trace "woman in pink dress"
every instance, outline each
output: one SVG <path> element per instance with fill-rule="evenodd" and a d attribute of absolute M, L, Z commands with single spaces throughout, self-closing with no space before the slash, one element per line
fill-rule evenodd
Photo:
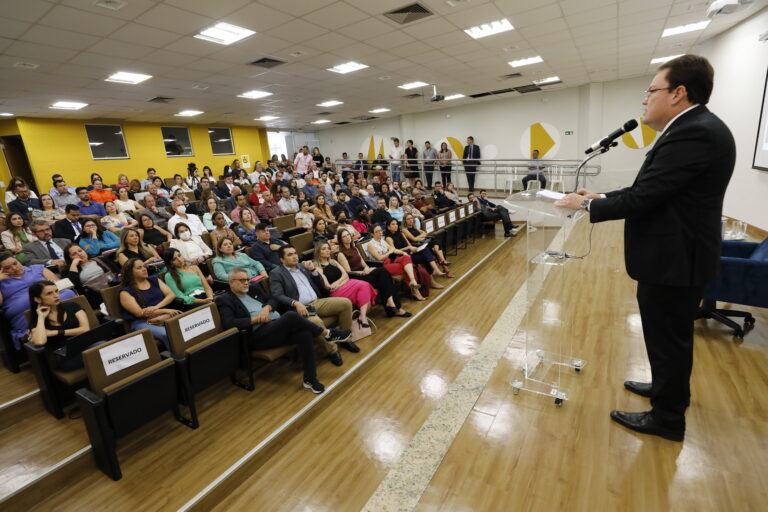
<path fill-rule="evenodd" d="M 330 292 L 331 297 L 347 297 L 360 312 L 359 321 L 363 327 L 368 327 L 367 312 L 374 303 L 377 293 L 373 286 L 367 282 L 349 278 L 348 274 L 338 262 L 331 258 L 331 250 L 328 242 L 322 242 L 316 246 L 314 256 L 315 267 L 320 270 L 327 288 Z"/>

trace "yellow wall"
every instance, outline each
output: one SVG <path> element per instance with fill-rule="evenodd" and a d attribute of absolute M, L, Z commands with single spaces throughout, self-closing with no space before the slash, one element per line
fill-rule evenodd
<path fill-rule="evenodd" d="M 19 130 L 15 119 L 8 119 L 6 120 L 0 120 L 0 136 L 15 135 L 19 135 Z M 0 182 L 3 182 L 7 186 L 10 179 L 10 172 L 3 155 L 0 155 Z M 6 188 L 0 188 L 3 193 L 1 203 L 5 209 L 4 192 Z"/>
<path fill-rule="evenodd" d="M 119 124 L 95 121 L 22 118 L 17 120 L 18 124 L 17 132 L 21 134 L 38 187 L 48 189 L 51 185 L 51 175 L 61 173 L 70 186 L 90 185 L 89 177 L 92 172 L 98 172 L 104 179 L 107 185 L 115 183 L 119 174 L 124 173 L 130 178 L 146 179 L 146 169 L 153 166 L 161 177 L 172 177 L 176 172 L 186 176 L 187 163 L 195 162 L 200 171 L 204 165 L 209 165 L 216 176 L 220 175 L 225 165 L 245 154 L 250 155 L 252 166 L 258 160 L 265 161 L 269 156 L 266 129 L 254 127 L 231 127 L 236 155 L 212 156 L 207 125 L 189 125 L 166 123 L 121 123 L 128 152 L 130 158 L 117 160 L 93 160 L 83 124 Z M 160 126 L 188 126 L 194 154 L 192 157 L 166 157 Z"/>

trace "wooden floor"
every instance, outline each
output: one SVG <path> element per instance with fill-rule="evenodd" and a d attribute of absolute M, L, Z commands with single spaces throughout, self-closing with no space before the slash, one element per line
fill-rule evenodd
<path fill-rule="evenodd" d="M 610 409 L 646 410 L 648 401 L 623 390 L 625 378 L 641 380 L 649 376 L 635 298 L 635 284 L 624 273 L 622 225 L 617 222 L 597 226 L 592 236 L 592 255 L 580 263 L 583 271 L 567 279 L 560 298 L 538 312 L 527 327 L 546 334 L 557 328 L 568 333 L 577 354 L 589 362 L 581 374 L 563 376 L 572 398 L 560 409 L 548 399 L 525 393 L 512 395 L 510 382 L 517 373 L 521 332 L 510 333 L 510 345 L 419 501 L 417 510 L 538 511 L 571 510 L 608 511 L 765 511 L 768 457 L 768 312 L 753 309 L 758 325 L 736 344 L 727 329 L 713 321 L 697 321 L 691 407 L 684 444 L 634 434 L 609 420 Z M 525 235 L 504 244 L 478 269 L 400 333 L 359 378 L 342 387 L 256 470 L 231 482 L 232 488 L 212 507 L 216 510 L 278 510 L 359 511 L 404 451 L 525 280 Z M 292 363 L 274 365 L 258 378 L 256 391 L 251 394 L 222 382 L 200 396 L 200 429 L 194 431 L 163 417 L 119 442 L 124 479 L 115 483 L 94 469 L 73 474 L 66 490 L 39 496 L 35 510 L 177 510 L 283 422 L 316 397 L 299 388 L 300 368 Z M 325 362 L 319 366 L 319 377 L 327 386 L 406 322 L 382 319 L 377 337 L 361 342 L 362 354 L 343 353 L 346 365 L 339 369 Z M 499 245 L 500 239 L 485 238 L 453 259 L 458 276 Z M 0 481 L 9 481 L 20 465 L 9 464 L 4 453 Z M 589 227 L 584 221 L 572 236 L 585 246 Z M 78 436 L 64 433 L 72 439 L 66 451 L 74 451 Z M 406 308 L 414 311 L 426 305 L 407 301 Z M 33 436 L 29 446 L 40 445 Z"/>

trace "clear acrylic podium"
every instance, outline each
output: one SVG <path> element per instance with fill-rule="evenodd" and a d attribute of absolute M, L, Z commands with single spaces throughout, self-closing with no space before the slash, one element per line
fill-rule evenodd
<path fill-rule="evenodd" d="M 527 219 L 527 248 L 526 315 L 523 323 L 524 331 L 523 349 L 520 372 L 512 382 L 514 395 L 524 390 L 553 398 L 557 407 L 570 397 L 562 382 L 563 372 L 580 373 L 586 362 L 575 356 L 572 350 L 578 316 L 577 306 L 582 297 L 574 294 L 575 286 L 565 289 L 570 277 L 576 281 L 581 261 L 573 257 L 574 253 L 568 250 L 570 233 L 583 215 L 583 211 L 565 210 L 554 206 L 555 199 L 549 190 L 528 190 L 511 195 L 504 200 L 506 208 L 524 213 Z"/>

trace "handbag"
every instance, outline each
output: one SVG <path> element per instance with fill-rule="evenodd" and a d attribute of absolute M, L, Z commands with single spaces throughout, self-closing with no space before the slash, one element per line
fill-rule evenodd
<path fill-rule="evenodd" d="M 94 278 L 83 284 L 83 287 L 87 290 L 99 294 L 101 290 L 114 286 L 119 280 L 118 276 L 116 276 L 106 264 L 98 258 L 92 259 L 104 270 L 103 274 Z"/>
<path fill-rule="evenodd" d="M 359 319 L 359 311 L 355 311 L 353 314 L 353 317 L 351 329 L 352 332 L 350 341 L 356 342 L 369 336 L 373 333 L 377 331 L 377 327 L 373 321 L 368 317 L 368 327 L 364 327 L 362 323 Z"/>

